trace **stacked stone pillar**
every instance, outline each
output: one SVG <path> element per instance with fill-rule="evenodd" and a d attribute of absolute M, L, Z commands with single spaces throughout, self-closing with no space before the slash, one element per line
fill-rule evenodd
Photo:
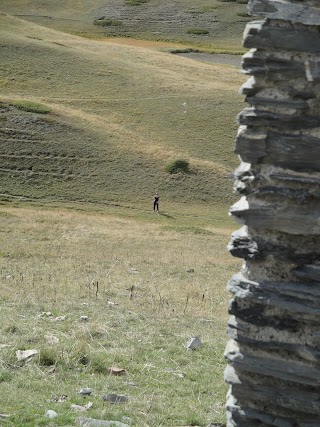
<path fill-rule="evenodd" d="M 241 164 L 235 172 L 235 188 L 241 198 L 231 209 L 231 214 L 242 227 L 232 235 L 229 249 L 232 255 L 245 259 L 242 270 L 230 280 L 228 287 L 232 295 L 228 328 L 229 341 L 225 352 L 228 362 L 225 377 L 230 386 L 227 400 L 227 427 L 320 427 L 320 184 L 320 0 L 250 0 L 248 7 L 249 13 L 262 19 L 248 24 L 244 34 L 244 46 L 250 50 L 243 56 L 242 71 L 251 76 L 241 89 L 249 106 L 238 115 L 239 129 L 236 142 L 236 153 L 240 156 Z"/>

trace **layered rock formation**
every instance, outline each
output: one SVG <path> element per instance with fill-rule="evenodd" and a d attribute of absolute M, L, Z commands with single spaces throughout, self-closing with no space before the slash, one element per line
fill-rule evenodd
<path fill-rule="evenodd" d="M 245 260 L 244 269 L 230 280 L 228 287 L 233 296 L 230 305 L 230 318 L 228 326 L 229 342 L 225 353 L 228 361 L 225 377 L 230 386 L 227 403 L 227 427 L 262 427 L 266 426 L 289 427 L 320 427 L 320 180 L 320 0 L 251 0 L 248 7 L 249 13 L 264 19 L 248 24 L 244 34 L 244 46 L 251 49 L 243 58 L 242 71 L 252 77 L 241 89 L 249 106 L 238 115 L 239 130 L 236 142 L 236 151 L 242 161 L 235 173 L 235 188 L 242 198 L 231 209 L 231 215 L 243 226 L 232 235 L 229 249 L 232 254 Z"/>

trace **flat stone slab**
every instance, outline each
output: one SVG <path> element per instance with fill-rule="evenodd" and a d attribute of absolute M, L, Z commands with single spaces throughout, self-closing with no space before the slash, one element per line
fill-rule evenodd
<path fill-rule="evenodd" d="M 276 49 L 309 53 L 318 54 L 320 53 L 320 33 L 307 28 L 298 30 L 293 27 L 287 27 L 279 26 L 263 21 L 255 21 L 247 24 L 244 34 L 243 46 L 247 48 Z"/>

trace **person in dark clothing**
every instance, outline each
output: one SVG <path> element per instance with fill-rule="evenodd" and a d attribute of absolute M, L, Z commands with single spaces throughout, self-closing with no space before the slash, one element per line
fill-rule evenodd
<path fill-rule="evenodd" d="M 153 200 L 153 211 L 157 211 L 155 210 L 159 211 L 159 197 L 158 193 L 155 193 Z"/>

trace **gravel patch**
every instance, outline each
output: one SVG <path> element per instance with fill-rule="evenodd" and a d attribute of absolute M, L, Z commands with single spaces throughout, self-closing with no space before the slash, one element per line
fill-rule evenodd
<path fill-rule="evenodd" d="M 242 55 L 221 54 L 199 53 L 195 52 L 192 52 L 188 53 L 178 53 L 174 54 L 176 55 L 206 63 L 223 64 L 231 65 L 233 66 L 240 67 L 241 63 Z"/>

